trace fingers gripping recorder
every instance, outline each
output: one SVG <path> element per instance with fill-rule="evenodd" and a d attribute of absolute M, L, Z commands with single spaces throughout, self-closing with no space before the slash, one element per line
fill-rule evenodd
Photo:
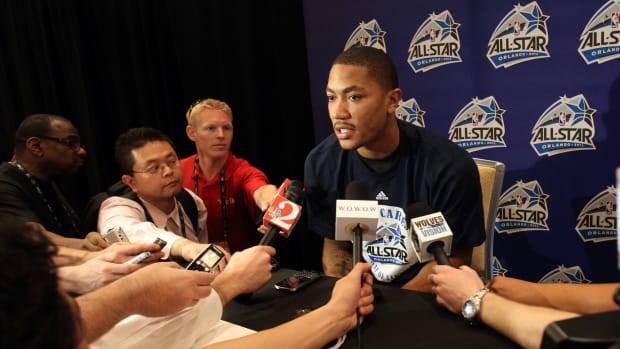
<path fill-rule="evenodd" d="M 302 208 L 301 204 L 304 198 L 303 185 L 300 180 L 292 180 L 286 179 L 279 188 L 275 198 L 270 206 L 265 212 L 263 218 L 263 225 L 269 228 L 258 245 L 273 245 L 276 238 L 280 235 L 287 238 L 299 219 L 301 215 Z"/>
<path fill-rule="evenodd" d="M 448 255 L 450 254 L 453 234 L 444 217 L 441 212 L 434 212 L 426 203 L 416 202 L 409 206 L 406 213 L 408 221 L 410 225 L 412 241 L 415 252 L 420 262 L 426 262 L 435 258 L 436 263 L 442 265 L 451 265 Z"/>

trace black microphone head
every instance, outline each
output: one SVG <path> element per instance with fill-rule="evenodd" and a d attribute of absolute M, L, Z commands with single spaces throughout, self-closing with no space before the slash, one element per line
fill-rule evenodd
<path fill-rule="evenodd" d="M 304 199 L 303 184 L 300 180 L 292 180 L 287 186 L 285 192 L 284 197 L 289 200 L 297 204 L 301 205 Z"/>
<path fill-rule="evenodd" d="M 347 185 L 345 195 L 345 199 L 350 200 L 368 200 L 368 190 L 366 184 L 361 181 L 356 181 L 351 182 Z"/>
<path fill-rule="evenodd" d="M 423 216 L 430 214 L 434 212 L 426 203 L 422 202 L 414 202 L 408 206 L 406 213 L 406 218 L 408 223 L 412 218 L 415 218 Z"/>

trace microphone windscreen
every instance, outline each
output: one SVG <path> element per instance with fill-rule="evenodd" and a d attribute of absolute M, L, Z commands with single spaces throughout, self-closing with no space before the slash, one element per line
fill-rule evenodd
<path fill-rule="evenodd" d="M 347 185 L 345 195 L 345 200 L 368 200 L 368 190 L 366 184 L 361 181 L 352 181 Z"/>
<path fill-rule="evenodd" d="M 415 202 L 408 206 L 406 213 L 406 218 L 408 223 L 412 218 L 415 218 L 423 216 L 430 214 L 434 212 L 426 203 L 422 202 Z"/>
<path fill-rule="evenodd" d="M 293 202 L 301 205 L 304 198 L 303 185 L 302 181 L 297 180 L 293 180 L 287 185 L 286 190 L 284 196 L 287 199 Z"/>

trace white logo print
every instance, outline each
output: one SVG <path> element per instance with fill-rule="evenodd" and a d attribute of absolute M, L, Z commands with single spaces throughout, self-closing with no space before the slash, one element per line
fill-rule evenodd
<path fill-rule="evenodd" d="M 409 48 L 409 55 L 407 60 L 414 72 L 414 73 L 423 72 L 448 64 L 454 63 L 458 63 L 462 61 L 459 53 L 460 47 L 460 40 L 458 32 L 459 23 L 455 23 L 453 18 L 449 11 L 445 10 L 439 14 L 431 13 L 428 18 L 418 29 L 412 39 Z"/>
<path fill-rule="evenodd" d="M 382 191 L 380 191 L 376 196 L 376 200 L 387 200 L 390 198 Z"/>
<path fill-rule="evenodd" d="M 525 6 L 515 5 L 513 9 L 499 22 L 488 43 L 489 49 L 486 56 L 496 69 L 502 67 L 507 68 L 513 65 L 536 59 L 548 58 L 549 54 L 547 49 L 548 39 L 548 34 L 546 20 L 550 17 L 543 14 L 539 6 L 536 2 L 532 2 Z"/>
<path fill-rule="evenodd" d="M 386 32 L 382 31 L 378 23 L 375 19 L 373 19 L 366 23 L 362 21 L 356 29 L 352 33 L 346 43 L 344 51 L 352 47 L 368 46 L 376 48 L 386 52 L 386 48 L 384 38 Z"/>
<path fill-rule="evenodd" d="M 411 123 L 420 127 L 425 127 L 425 123 L 423 117 L 426 112 L 422 110 L 417 102 L 413 97 L 405 102 L 401 100 L 395 112 L 397 118 Z"/>
<path fill-rule="evenodd" d="M 620 57 L 620 0 L 611 0 L 606 3 L 594 14 L 586 25 L 580 37 L 580 45 L 578 51 L 586 63 L 590 64 L 595 62 L 600 64 Z"/>
<path fill-rule="evenodd" d="M 561 97 L 545 110 L 536 123 L 532 131 L 531 145 L 539 156 L 547 155 L 551 156 L 567 152 L 586 150 L 595 150 L 593 139 L 595 132 L 593 116 L 597 109 L 591 108 L 583 95 L 580 94 L 570 98 L 565 96 Z"/>

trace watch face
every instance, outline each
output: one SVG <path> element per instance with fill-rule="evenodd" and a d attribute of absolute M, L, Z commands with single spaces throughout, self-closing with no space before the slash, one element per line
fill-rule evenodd
<path fill-rule="evenodd" d="M 466 319 L 471 319 L 475 317 L 476 313 L 476 307 L 473 301 L 469 300 L 468 300 L 463 304 L 462 313 L 463 317 Z"/>

